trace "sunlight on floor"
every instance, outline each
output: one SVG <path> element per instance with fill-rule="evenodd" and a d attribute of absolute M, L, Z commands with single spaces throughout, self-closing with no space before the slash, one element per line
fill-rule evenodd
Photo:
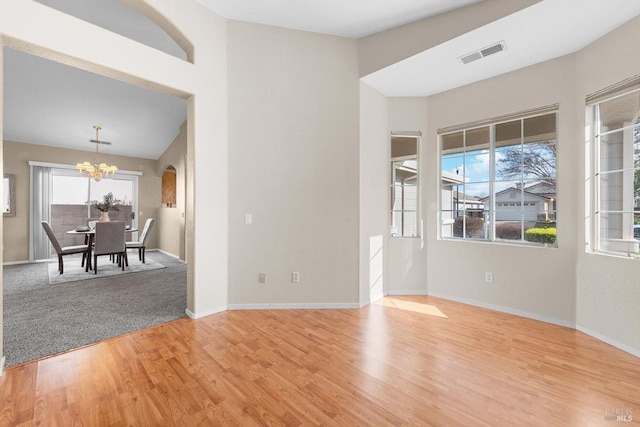
<path fill-rule="evenodd" d="M 445 318 L 448 318 L 443 312 L 433 305 L 404 300 L 390 297 L 386 297 L 374 302 L 374 304 L 383 305 L 381 306 L 396 308 L 409 311 Z"/>

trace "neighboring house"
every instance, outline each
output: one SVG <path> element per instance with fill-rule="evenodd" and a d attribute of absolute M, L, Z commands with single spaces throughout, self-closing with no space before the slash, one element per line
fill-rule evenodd
<path fill-rule="evenodd" d="M 458 192 L 453 190 L 459 185 L 463 185 L 464 181 L 462 177 L 447 171 L 442 171 L 441 180 L 441 195 L 442 217 L 442 222 L 441 237 L 453 237 L 453 227 L 458 210 Z"/>
<path fill-rule="evenodd" d="M 534 194 L 541 195 L 554 200 L 553 206 L 553 210 L 555 213 L 557 198 L 556 187 L 555 183 L 551 183 L 546 181 L 541 181 L 528 186 L 524 190 Z"/>
<path fill-rule="evenodd" d="M 465 194 L 461 192 L 455 191 L 453 193 L 453 202 L 454 210 L 458 211 L 455 213 L 456 218 L 460 212 L 464 212 L 468 215 L 473 216 L 483 217 L 484 207 L 484 202 L 478 197 Z"/>
<path fill-rule="evenodd" d="M 555 209 L 557 200 L 554 185 L 544 182 L 539 182 L 526 187 L 522 190 L 517 186 L 508 188 L 496 193 L 495 202 L 495 221 L 520 221 L 522 212 L 524 221 L 528 221 L 532 222 L 539 221 L 555 220 Z M 486 197 L 481 199 L 485 205 L 485 209 L 490 210 L 489 199 L 490 198 Z"/>

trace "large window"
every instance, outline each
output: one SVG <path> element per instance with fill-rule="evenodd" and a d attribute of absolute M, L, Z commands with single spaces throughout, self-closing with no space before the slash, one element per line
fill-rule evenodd
<path fill-rule="evenodd" d="M 596 251 L 634 257 L 640 257 L 640 78 L 636 78 L 635 84 L 627 85 L 627 89 L 602 96 L 593 103 L 594 125 L 593 175 L 594 189 L 594 216 L 593 242 Z"/>
<path fill-rule="evenodd" d="M 440 176 L 441 182 L 440 205 L 440 236 L 444 238 L 548 244 L 556 243 L 556 112 L 552 107 L 533 113 L 458 127 L 440 132 Z"/>
<path fill-rule="evenodd" d="M 391 236 L 398 237 L 415 237 L 419 236 L 418 218 L 419 194 L 418 188 L 419 182 L 418 136 L 392 136 L 391 143 Z"/>

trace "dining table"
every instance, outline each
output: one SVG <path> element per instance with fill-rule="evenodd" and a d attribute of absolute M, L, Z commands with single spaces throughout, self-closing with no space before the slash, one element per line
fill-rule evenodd
<path fill-rule="evenodd" d="M 91 254 L 93 245 L 95 238 L 95 228 L 85 227 L 77 227 L 73 229 L 66 232 L 66 234 L 73 235 L 85 235 L 85 242 L 88 246 L 88 251 L 86 255 L 87 258 L 85 266 L 85 272 L 88 272 L 90 269 L 93 270 L 91 259 L 92 259 Z M 137 232 L 139 229 L 128 226 L 125 230 L 126 233 L 130 233 Z"/>

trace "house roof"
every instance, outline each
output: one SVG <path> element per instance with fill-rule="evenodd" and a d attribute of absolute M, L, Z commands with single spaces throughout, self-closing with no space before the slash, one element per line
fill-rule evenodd
<path fill-rule="evenodd" d="M 451 172 L 445 171 L 443 170 L 441 174 L 441 178 L 442 182 L 450 183 L 455 184 L 460 184 L 464 183 L 464 179 L 463 176 L 458 175 Z"/>
<path fill-rule="evenodd" d="M 549 196 L 555 196 L 556 192 L 556 187 L 555 185 L 545 181 L 540 181 L 525 188 L 525 191 L 536 194 L 541 194 Z"/>
<path fill-rule="evenodd" d="M 545 200 L 545 201 L 549 201 L 553 199 L 553 197 L 549 197 L 543 194 L 530 192 L 525 189 L 523 194 L 529 195 L 535 198 L 539 198 Z M 520 189 L 515 187 L 510 187 L 496 193 L 496 197 L 505 194 L 509 192 L 514 191 L 520 192 Z M 487 200 L 489 196 L 479 199 L 482 200 Z"/>
<path fill-rule="evenodd" d="M 482 202 L 480 198 L 476 196 L 466 195 L 462 192 L 454 191 L 453 194 L 453 198 L 456 200 L 463 200 L 473 202 L 473 201 Z"/>

